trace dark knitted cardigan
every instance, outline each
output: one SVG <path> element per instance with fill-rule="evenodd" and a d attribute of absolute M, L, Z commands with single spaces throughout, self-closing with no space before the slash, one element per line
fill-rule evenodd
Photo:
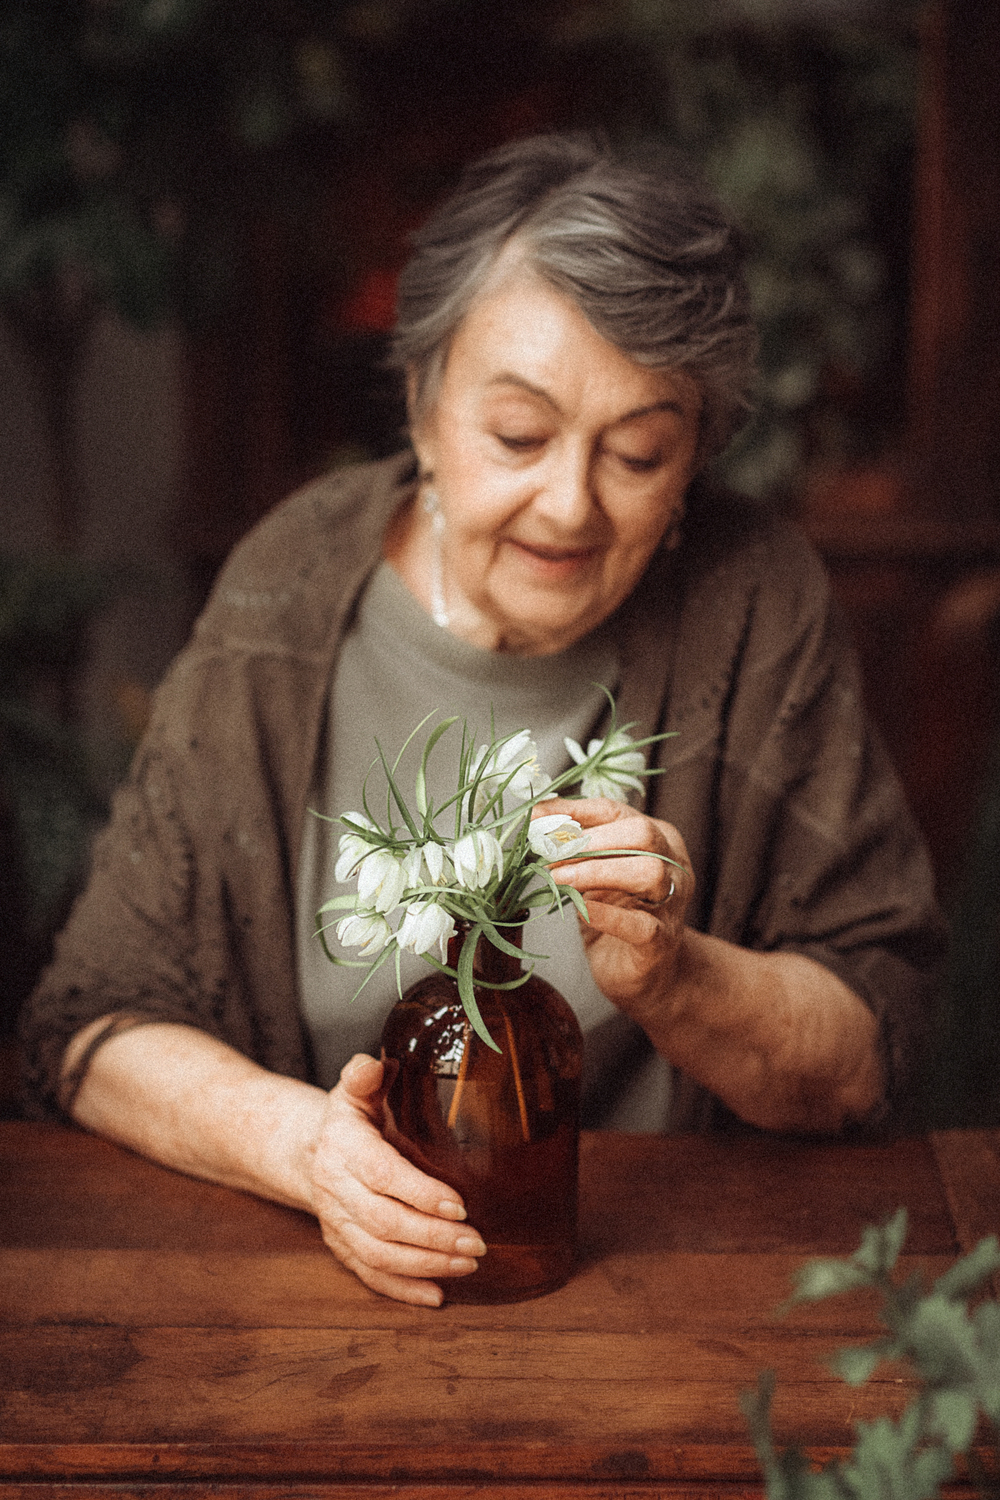
<path fill-rule="evenodd" d="M 156 694 L 151 723 L 95 851 L 92 874 L 22 1021 L 34 1111 L 59 1115 L 59 1062 L 71 1034 L 101 1015 L 126 1012 L 201 1027 L 277 1072 L 308 1079 L 311 1063 L 297 998 L 293 898 L 308 788 L 339 646 L 364 583 L 379 559 L 385 523 L 415 483 L 411 454 L 335 472 L 279 505 L 233 552 L 192 635 Z M 927 859 L 891 768 L 863 713 L 857 669 L 820 563 L 796 529 L 694 491 L 681 548 L 658 555 L 616 619 L 621 650 L 619 721 L 638 720 L 640 731 L 677 730 L 658 753 L 666 774 L 651 781 L 647 808 L 677 825 L 686 840 L 699 884 L 689 918 L 696 928 L 753 949 L 799 951 L 832 968 L 879 1017 L 894 1102 L 906 1099 L 928 1021 L 942 938 Z M 718 1103 L 682 1077 L 675 1086 L 672 1128 L 706 1128 L 721 1116 Z"/>

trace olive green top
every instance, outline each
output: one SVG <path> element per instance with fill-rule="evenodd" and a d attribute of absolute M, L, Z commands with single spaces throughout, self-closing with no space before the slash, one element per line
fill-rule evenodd
<path fill-rule="evenodd" d="M 329 816 L 361 808 L 361 789 L 368 776 L 368 800 L 377 817 L 385 811 L 385 781 L 380 768 L 372 769 L 376 738 L 392 764 L 414 726 L 431 716 L 401 758 L 397 780 L 405 797 L 411 797 L 423 743 L 437 722 L 454 715 L 465 721 L 477 746 L 492 737 L 530 729 L 542 768 L 554 776 L 569 764 L 565 735 L 584 743 L 606 727 L 608 705 L 600 684 L 614 692 L 618 684 L 618 652 L 611 632 L 605 627 L 556 655 L 524 657 L 484 650 L 460 640 L 432 620 L 388 564 L 383 563 L 371 578 L 341 649 L 309 805 Z M 602 996 L 590 975 L 574 911 L 532 917 L 524 932 L 525 950 L 547 956 L 535 968 L 565 995 L 578 1016 L 590 1054 L 583 1112 L 589 1123 L 639 1130 L 663 1130 L 667 1117 L 670 1069 L 649 1048 L 641 1032 Z M 303 1014 L 311 1037 L 318 1081 L 332 1087 L 346 1061 L 357 1051 L 378 1056 L 381 1027 L 397 997 L 395 965 L 387 962 L 353 1001 L 365 971 L 331 965 L 315 935 L 315 914 L 325 898 L 354 890 L 354 881 L 338 886 L 333 878 L 343 826 L 312 815 L 305 822 L 296 896 L 298 978 Z M 428 792 L 438 806 L 455 793 L 461 722 L 440 741 L 428 764 Z M 403 988 L 429 972 L 427 961 L 406 953 L 400 962 Z M 340 948 L 331 930 L 330 945 L 345 958 L 357 958 L 357 952 Z M 454 831 L 444 814 L 438 831 Z"/>

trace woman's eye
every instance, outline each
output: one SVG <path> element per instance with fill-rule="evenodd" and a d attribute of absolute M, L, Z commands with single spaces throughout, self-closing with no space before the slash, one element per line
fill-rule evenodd
<path fill-rule="evenodd" d="M 642 457 L 624 454 L 615 455 L 625 468 L 634 473 L 646 473 L 655 471 L 662 463 L 662 456 L 659 452 L 648 457 Z"/>
<path fill-rule="evenodd" d="M 529 452 L 538 448 L 544 443 L 544 439 L 538 436 L 516 435 L 498 433 L 496 436 L 501 445 L 513 452 Z"/>

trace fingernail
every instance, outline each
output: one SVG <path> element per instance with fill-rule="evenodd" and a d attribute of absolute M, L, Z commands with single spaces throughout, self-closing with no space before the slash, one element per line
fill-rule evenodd
<path fill-rule="evenodd" d="M 474 1259 L 460 1256 L 456 1256 L 449 1259 L 449 1273 L 458 1275 L 474 1272 L 478 1267 L 478 1262 Z"/>
<path fill-rule="evenodd" d="M 464 1220 L 467 1216 L 464 1206 L 451 1200 L 443 1200 L 439 1203 L 438 1210 L 439 1216 L 456 1221 Z"/>
<path fill-rule="evenodd" d="M 425 1305 L 436 1307 L 440 1307 L 444 1299 L 443 1293 L 440 1288 L 434 1287 L 433 1290 L 429 1290 L 424 1293 L 424 1297 Z"/>
<path fill-rule="evenodd" d="M 469 1234 L 459 1237 L 455 1243 L 455 1249 L 459 1254 L 476 1257 L 487 1254 L 487 1246 L 478 1235 Z"/>

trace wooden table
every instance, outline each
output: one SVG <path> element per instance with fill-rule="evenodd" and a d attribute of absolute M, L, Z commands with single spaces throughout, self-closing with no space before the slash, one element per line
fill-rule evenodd
<path fill-rule="evenodd" d="M 733 1497 L 759 1493 L 757 1468 L 737 1400 L 765 1366 L 779 1375 L 775 1422 L 779 1439 L 801 1441 L 821 1458 L 849 1444 L 852 1419 L 899 1408 L 909 1391 L 892 1369 L 850 1392 L 819 1363 L 832 1346 L 873 1333 L 871 1304 L 856 1296 L 776 1315 L 793 1271 L 809 1254 L 850 1252 L 862 1228 L 905 1203 L 912 1213 L 907 1261 L 936 1274 L 959 1251 L 1000 1226 L 1000 1132 L 954 1132 L 869 1148 L 775 1140 L 588 1136 L 583 1143 L 582 1265 L 566 1288 L 538 1300 L 502 1307 L 407 1308 L 371 1294 L 334 1262 L 307 1216 L 187 1179 L 81 1133 L 15 1122 L 0 1128 L 0 1496 L 7 1499 L 125 1496 L 269 1500 L 295 1495 L 353 1500 L 463 1500 L 472 1495 L 538 1500 Z"/>

